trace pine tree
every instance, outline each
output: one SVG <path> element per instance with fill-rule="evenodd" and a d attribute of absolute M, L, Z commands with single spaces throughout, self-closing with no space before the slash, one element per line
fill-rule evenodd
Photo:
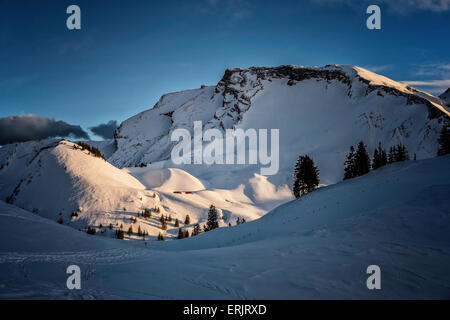
<path fill-rule="evenodd" d="M 218 219 L 218 215 L 217 210 L 214 205 L 211 205 L 209 210 L 208 212 L 208 216 L 207 220 L 206 229 L 208 231 L 210 231 L 219 227 Z"/>
<path fill-rule="evenodd" d="M 390 149 L 388 156 L 388 163 L 390 164 L 396 162 L 397 154 L 397 150 L 396 146 L 391 146 Z"/>
<path fill-rule="evenodd" d="M 386 151 L 382 148 L 381 143 L 380 141 L 378 145 L 378 146 L 374 151 L 374 153 L 372 165 L 372 169 L 374 169 L 374 170 L 386 165 L 388 161 Z"/>
<path fill-rule="evenodd" d="M 294 182 L 293 189 L 295 197 L 298 198 L 302 196 L 315 190 L 319 184 L 319 170 L 315 165 L 312 159 L 307 155 L 299 157 L 294 170 Z"/>
<path fill-rule="evenodd" d="M 405 161 L 409 160 L 409 155 L 406 146 L 405 146 L 401 143 L 400 143 L 395 146 L 391 146 L 388 157 L 388 163 L 392 163 Z"/>
<path fill-rule="evenodd" d="M 357 148 L 355 155 L 355 172 L 356 176 L 361 176 L 369 172 L 370 170 L 370 158 L 367 152 L 366 147 L 363 141 L 360 141 Z"/>
<path fill-rule="evenodd" d="M 192 236 L 196 236 L 200 234 L 201 233 L 201 229 L 199 224 L 197 224 L 199 223 L 195 224 L 192 232 Z"/>
<path fill-rule="evenodd" d="M 174 227 L 178 228 L 180 225 L 179 226 L 179 221 L 177 218 L 175 221 Z"/>
<path fill-rule="evenodd" d="M 161 229 L 163 230 L 167 230 L 167 223 L 164 218 L 163 220 L 162 218 L 161 225 Z"/>
<path fill-rule="evenodd" d="M 164 241 L 164 238 L 162 234 L 160 232 L 157 238 L 158 241 Z"/>
<path fill-rule="evenodd" d="M 184 234 L 184 238 L 189 238 L 190 235 L 188 230 L 185 230 Z"/>
<path fill-rule="evenodd" d="M 124 232 L 121 230 L 116 230 L 116 235 L 117 239 L 119 239 L 123 240 L 124 238 Z"/>
<path fill-rule="evenodd" d="M 188 215 L 186 215 L 184 223 L 185 225 L 189 225 L 190 223 L 190 216 Z"/>
<path fill-rule="evenodd" d="M 133 231 L 132 226 L 130 226 L 127 232 L 129 236 L 130 235 L 134 232 Z"/>
<path fill-rule="evenodd" d="M 183 239 L 185 236 L 185 234 L 181 228 L 179 228 L 177 239 Z"/>
<path fill-rule="evenodd" d="M 355 171 L 355 151 L 353 146 L 351 146 L 350 149 L 349 154 L 348 154 L 345 162 L 344 173 L 344 180 L 350 179 L 355 177 L 356 176 Z"/>
<path fill-rule="evenodd" d="M 448 154 L 450 154 L 450 132 L 449 125 L 445 125 L 442 129 L 440 133 L 440 135 L 438 139 L 439 147 L 437 155 L 440 156 Z"/>
<path fill-rule="evenodd" d="M 396 162 L 400 162 L 409 160 L 409 155 L 406 146 L 405 146 L 401 143 L 397 145 Z"/>
<path fill-rule="evenodd" d="M 142 231 L 140 225 L 138 227 L 138 236 L 142 236 Z"/>

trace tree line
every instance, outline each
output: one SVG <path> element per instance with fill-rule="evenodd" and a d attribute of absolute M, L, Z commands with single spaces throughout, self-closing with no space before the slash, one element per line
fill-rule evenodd
<path fill-rule="evenodd" d="M 82 151 L 86 150 L 90 152 L 94 157 L 100 158 L 106 161 L 106 159 L 99 149 L 86 143 L 82 141 L 78 141 L 77 143 L 73 145 L 73 149 L 76 150 L 80 150 Z"/>

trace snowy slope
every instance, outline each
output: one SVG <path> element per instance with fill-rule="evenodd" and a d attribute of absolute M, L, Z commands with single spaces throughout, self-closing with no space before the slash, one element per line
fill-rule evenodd
<path fill-rule="evenodd" d="M 119 167 L 129 167 L 143 163 L 152 163 L 169 159 L 174 142 L 170 142 L 170 135 L 176 128 L 185 128 L 193 132 L 193 121 L 202 121 L 205 128 L 217 128 L 221 130 L 229 128 L 268 128 L 280 129 L 280 174 L 268 179 L 278 186 L 291 185 L 291 170 L 299 153 L 309 153 L 320 167 L 323 184 L 335 183 L 343 178 L 342 166 L 349 146 L 363 140 L 367 143 L 371 154 L 380 140 L 386 148 L 401 142 L 406 145 L 411 155 L 416 154 L 418 159 L 428 158 L 435 155 L 437 148 L 436 140 L 443 123 L 448 120 L 449 111 L 438 98 L 359 67 L 334 65 L 322 67 L 281 66 L 272 68 L 260 67 L 245 69 L 228 69 L 217 85 L 203 88 L 164 95 L 152 109 L 143 112 L 123 122 L 116 132 L 115 144 L 117 149 L 108 160 Z M 236 170 L 236 174 L 229 178 L 234 181 L 233 187 L 248 181 L 259 168 L 254 168 L 251 173 L 247 167 L 241 176 L 240 168 L 226 167 L 229 171 Z M 208 175 L 206 166 L 197 170 L 193 167 L 181 168 L 198 177 L 199 170 L 204 175 Z M 212 165 L 209 175 L 220 169 Z M 173 167 L 169 160 L 165 167 Z"/>
<path fill-rule="evenodd" d="M 448 194 L 450 190 L 450 155 L 432 159 L 393 164 L 361 177 L 323 188 L 304 197 L 279 207 L 259 220 L 230 228 L 223 228 L 185 240 L 166 242 L 126 242 L 87 235 L 0 202 L 0 298 L 70 298 L 91 299 L 95 298 L 158 299 L 349 299 L 417 299 L 432 298 L 449 299 L 450 293 L 450 215 Z M 82 272 L 82 291 L 70 291 L 65 288 L 66 276 L 65 270 L 70 263 L 80 265 Z M 368 290 L 366 286 L 366 268 L 374 264 L 381 267 L 381 290 Z M 63 244 L 48 241 L 48 235 L 62 236 L 62 231 L 66 240 Z"/>
<path fill-rule="evenodd" d="M 207 217 L 207 211 L 211 204 L 215 205 L 224 219 L 219 222 L 221 226 L 235 223 L 237 218 L 244 218 L 248 221 L 258 218 L 277 205 L 293 198 L 288 188 L 277 189 L 263 178 L 255 177 L 249 181 L 253 184 L 252 190 L 257 190 L 256 197 L 252 193 L 249 198 L 244 192 L 244 186 L 221 189 L 207 187 L 198 179 L 187 172 L 176 168 L 168 169 L 141 168 L 119 169 L 102 159 L 93 157 L 88 151 L 73 150 L 74 143 L 67 141 L 46 140 L 39 142 L 31 142 L 7 145 L 0 150 L 0 198 L 55 222 L 62 217 L 64 223 L 75 228 L 93 227 L 104 236 L 114 237 L 116 230 L 122 225 L 125 232 L 132 226 L 134 233 L 125 239 L 143 239 L 137 235 L 138 228 L 148 233 L 147 239 L 154 239 L 161 232 L 167 239 L 177 236 L 178 228 L 175 228 L 175 218 L 182 222 L 188 214 L 192 224 L 183 227 L 191 231 L 196 222 L 204 223 Z M 174 219 L 168 223 L 168 230 L 161 230 L 160 215 L 170 216 Z M 153 217 L 146 219 L 138 216 L 145 209 L 153 210 Z M 70 216 L 77 211 L 78 217 Z M 160 209 L 158 214 L 154 208 Z"/>
<path fill-rule="evenodd" d="M 126 172 L 115 167 L 106 161 L 95 157 L 87 151 L 73 150 L 74 143 L 63 140 L 46 140 L 38 142 L 29 142 L 4 146 L 0 151 L 0 163 L 3 168 L 0 172 L 0 180 L 2 184 L 0 191 L 0 198 L 25 209 L 55 221 L 61 217 L 65 223 L 77 228 L 88 226 L 107 226 L 111 223 L 115 224 L 125 219 L 129 224 L 129 217 L 143 208 L 153 208 L 159 205 L 158 197 L 153 198 L 154 192 L 147 190 L 144 185 Z M 78 212 L 78 217 L 71 217 L 72 212 Z"/>

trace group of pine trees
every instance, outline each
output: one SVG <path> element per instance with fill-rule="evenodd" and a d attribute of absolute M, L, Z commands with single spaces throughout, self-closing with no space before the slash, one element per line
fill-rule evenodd
<path fill-rule="evenodd" d="M 152 217 L 152 213 L 151 210 L 150 210 L 146 208 L 140 213 L 140 215 L 144 218 L 150 218 Z M 139 216 L 139 212 L 138 215 Z"/>
<path fill-rule="evenodd" d="M 160 217 L 161 229 L 163 230 L 167 230 L 168 224 L 166 223 L 171 222 L 172 222 L 173 219 L 171 215 L 167 216 L 168 215 L 163 215 Z M 184 222 L 185 225 L 189 225 L 190 223 L 190 216 L 188 215 L 186 215 Z M 176 218 L 175 220 L 174 227 L 176 227 L 176 228 L 180 227 L 180 221 Z"/>
<path fill-rule="evenodd" d="M 203 227 L 203 231 L 202 229 L 200 225 L 201 224 L 196 223 L 193 228 L 191 236 L 196 236 L 202 233 L 202 232 L 206 232 L 219 228 L 219 215 L 217 210 L 215 206 L 211 205 L 208 211 L 208 216 L 206 224 Z M 188 230 L 184 230 L 180 227 L 177 238 L 180 239 L 184 239 L 190 237 L 189 232 Z M 184 225 L 189 225 L 190 223 L 190 218 L 187 214 Z M 176 226 L 178 225 L 179 226 L 178 220 L 176 220 Z"/>
<path fill-rule="evenodd" d="M 199 223 L 195 224 L 192 232 L 192 236 L 196 236 L 202 233 L 201 229 L 199 224 L 197 224 Z"/>
<path fill-rule="evenodd" d="M 82 141 L 80 141 L 73 145 L 73 149 L 78 150 L 86 150 L 90 152 L 94 157 L 97 157 L 102 159 L 106 161 L 106 159 L 103 155 L 99 149 L 86 143 Z"/>
<path fill-rule="evenodd" d="M 344 170 L 344 180 L 364 175 L 372 169 L 376 169 L 391 163 L 410 160 L 407 149 L 402 143 L 391 147 L 388 154 L 382 146 L 380 142 L 374 152 L 372 161 L 362 140 L 355 149 L 352 145 L 346 158 Z M 318 186 L 320 181 L 319 176 L 319 170 L 312 159 L 307 155 L 300 155 L 294 168 L 293 191 L 295 197 L 298 198 L 315 190 Z M 443 129 L 439 142 L 441 146 L 439 155 L 449 153 L 449 134 L 448 129 Z"/>
<path fill-rule="evenodd" d="M 358 145 L 357 150 L 352 146 L 350 147 L 350 151 L 346 158 L 344 170 L 344 180 L 349 179 L 363 175 L 369 172 L 371 167 L 370 158 L 367 152 L 365 144 L 361 141 Z"/>
<path fill-rule="evenodd" d="M 378 147 L 374 150 L 373 159 L 371 160 L 369 156 L 365 145 L 363 141 L 358 144 L 356 152 L 353 146 L 351 146 L 345 162 L 344 173 L 344 180 L 361 176 L 367 173 L 372 169 L 374 170 L 391 163 L 406 161 L 410 159 L 406 146 L 400 143 L 390 148 L 388 153 L 382 147 L 381 142 L 379 142 Z"/>
<path fill-rule="evenodd" d="M 299 198 L 304 195 L 313 191 L 318 187 L 319 183 L 319 169 L 315 165 L 313 160 L 307 155 L 298 157 L 298 159 L 294 171 L 294 175 L 293 192 L 296 198 Z"/>
<path fill-rule="evenodd" d="M 123 224 L 121 224 L 119 228 L 115 231 L 115 237 L 118 239 L 122 239 L 122 241 L 125 237 L 125 234 L 123 230 Z M 142 237 L 145 239 L 146 236 L 148 236 L 148 232 L 141 229 L 141 228 L 140 224 L 138 227 L 138 231 L 137 232 L 138 236 Z M 135 233 L 134 232 L 132 225 L 131 227 L 131 224 L 127 231 L 127 233 L 129 236 Z M 112 231 L 113 227 L 111 223 L 109 226 L 109 230 L 110 228 Z M 102 225 L 100 225 L 100 228 L 102 228 Z M 88 232 L 89 234 L 89 229 Z"/>
<path fill-rule="evenodd" d="M 383 149 L 381 145 L 381 142 L 379 142 L 378 146 L 374 151 L 373 159 L 372 164 L 372 169 L 375 170 L 379 168 L 388 164 L 388 157 L 386 152 L 387 151 Z"/>
<path fill-rule="evenodd" d="M 178 234 L 177 239 L 182 239 L 187 238 L 191 235 L 189 235 L 189 231 L 188 230 L 184 230 L 181 228 L 180 227 Z"/>
<path fill-rule="evenodd" d="M 399 144 L 391 147 L 387 158 L 388 162 L 388 163 L 392 163 L 406 161 L 410 159 L 408 152 L 406 148 L 403 144 Z"/>

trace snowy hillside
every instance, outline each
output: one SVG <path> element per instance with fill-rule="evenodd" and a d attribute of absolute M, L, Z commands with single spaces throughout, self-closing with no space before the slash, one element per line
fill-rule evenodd
<path fill-rule="evenodd" d="M 278 190 L 263 177 L 254 176 L 251 180 L 253 193 L 247 196 L 242 185 L 233 189 L 220 189 L 207 187 L 195 177 L 180 169 L 167 169 L 141 168 L 119 169 L 102 159 L 95 157 L 86 150 L 74 149 L 74 143 L 63 140 L 45 140 L 40 142 L 31 142 L 7 145 L 0 149 L 0 199 L 52 220 L 61 222 L 77 229 L 90 227 L 105 236 L 114 237 L 116 230 L 122 226 L 125 233 L 131 226 L 133 233 L 125 238 L 142 239 L 137 233 L 139 228 L 153 239 L 161 232 L 166 239 L 177 236 L 178 229 L 175 225 L 175 218 L 184 223 L 186 215 L 190 215 L 190 225 L 180 225 L 191 231 L 196 222 L 203 223 L 207 216 L 207 211 L 211 204 L 215 205 L 224 219 L 219 222 L 221 226 L 235 223 L 237 217 L 250 221 L 258 218 L 277 205 L 293 198 L 289 189 L 283 187 Z M 174 218 L 168 224 L 168 230 L 161 230 L 160 219 L 162 215 Z M 139 215 L 145 208 L 152 211 L 152 217 L 144 218 Z"/>
<path fill-rule="evenodd" d="M 74 143 L 67 141 L 44 140 L 40 142 L 31 142 L 8 145 L 1 149 L 0 156 L 0 162 L 3 167 L 0 171 L 0 180 L 3 184 L 0 193 L 0 197 L 11 203 L 57 222 L 60 216 L 64 222 L 77 228 L 88 225 L 97 226 L 101 224 L 106 227 L 111 223 L 117 224 L 116 219 L 125 219 L 128 212 L 136 212 L 144 207 L 153 208 L 159 204 L 158 199 L 153 197 L 153 192 L 147 191 L 139 181 L 122 170 L 116 168 L 103 159 L 94 157 L 89 151 L 74 150 Z M 72 213 L 77 213 L 77 217 L 72 217 Z"/>
<path fill-rule="evenodd" d="M 318 190 L 298 200 L 292 201 L 275 209 L 259 220 L 230 228 L 223 228 L 184 240 L 164 242 L 127 242 L 88 235 L 4 203 L 0 201 L 0 298 L 165 299 L 347 299 L 403 299 L 450 298 L 450 216 L 448 195 L 450 191 L 450 155 L 432 159 L 392 164 L 360 177 Z M 72 264 L 80 265 L 82 272 L 82 290 L 66 290 L 66 267 Z M 381 268 L 381 290 L 367 290 L 367 266 L 376 264 Z M 147 177 L 150 183 L 157 183 L 158 177 Z M 65 241 L 49 241 L 50 237 L 61 238 Z"/>
<path fill-rule="evenodd" d="M 406 145 L 411 155 L 416 154 L 418 159 L 433 157 L 437 150 L 437 137 L 444 121 L 448 121 L 449 112 L 438 98 L 359 67 L 334 65 L 322 67 L 283 66 L 270 68 L 260 67 L 245 69 L 228 69 L 217 85 L 164 95 L 154 107 L 123 122 L 116 132 L 115 144 L 117 149 L 108 160 L 119 167 L 129 167 L 144 163 L 152 163 L 169 159 L 171 150 L 175 143 L 170 141 L 171 133 L 178 128 L 184 128 L 193 132 L 193 121 L 202 121 L 204 128 L 217 128 L 221 130 L 229 128 L 255 128 L 280 129 L 280 173 L 268 180 L 279 186 L 291 184 L 291 171 L 298 155 L 307 153 L 311 155 L 321 170 L 321 177 L 324 184 L 336 183 L 342 179 L 342 166 L 349 146 L 363 140 L 368 145 L 370 154 L 380 141 L 387 148 L 400 142 Z M 236 168 L 234 187 L 242 183 L 247 184 L 254 172 L 259 172 L 258 168 L 241 173 L 240 168 Z M 208 168 L 182 167 L 197 177 L 197 171 L 206 176 Z M 210 170 L 210 175 L 221 168 L 214 166 Z M 173 167 L 169 160 L 164 167 Z"/>

